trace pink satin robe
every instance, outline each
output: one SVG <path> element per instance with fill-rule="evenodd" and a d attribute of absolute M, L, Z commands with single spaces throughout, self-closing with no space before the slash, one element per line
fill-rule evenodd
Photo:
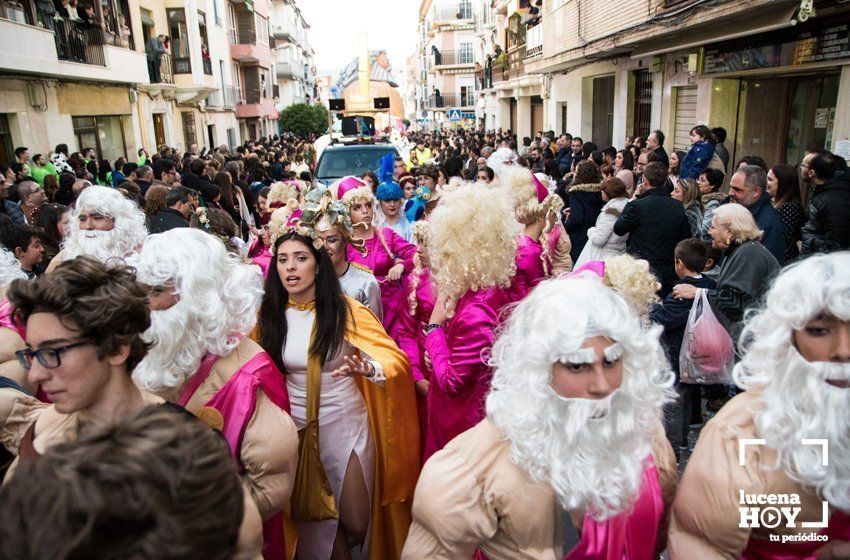
<path fill-rule="evenodd" d="M 500 322 L 500 310 L 514 299 L 513 292 L 515 287 L 509 289 L 491 288 L 468 292 L 457 301 L 455 315 L 446 324 L 444 329 L 433 329 L 426 338 L 425 346 L 432 363 L 433 372 L 430 381 L 428 396 L 428 422 L 426 438 L 425 460 L 441 449 L 456 436 L 474 426 L 484 418 L 484 401 L 489 390 L 492 371 L 486 363 L 487 355 L 495 337 L 494 333 Z"/>
<path fill-rule="evenodd" d="M 375 233 L 372 238 L 365 241 L 366 255 L 361 254 L 353 245 L 348 244 L 347 255 L 349 262 L 355 262 L 366 266 L 375 276 L 380 284 L 381 290 L 381 299 L 383 310 L 383 325 L 385 330 L 395 342 L 399 344 L 399 318 L 405 304 L 403 285 L 404 275 L 401 280 L 391 281 L 386 277 L 396 258 L 403 261 L 405 273 L 409 273 L 413 267 L 412 259 L 417 248 L 389 228 L 376 228 Z M 378 237 L 379 232 L 383 237 L 389 250 L 393 254 L 390 255 L 381 243 Z"/>
<path fill-rule="evenodd" d="M 431 379 L 431 373 L 425 362 L 425 340 L 424 327 L 429 321 L 434 308 L 436 297 L 431 281 L 429 269 L 423 269 L 419 276 L 416 291 L 417 305 L 414 316 L 410 314 L 410 304 L 409 297 L 413 289 L 413 283 L 414 271 L 405 277 L 404 286 L 405 304 L 400 315 L 400 325 L 398 346 L 407 355 L 412 368 L 412 374 L 414 382 Z M 421 443 L 420 447 L 424 456 L 427 428 L 427 397 L 417 392 L 417 407 L 419 415 Z"/>
<path fill-rule="evenodd" d="M 542 260 L 543 246 L 540 242 L 526 235 L 522 235 L 518 240 L 518 246 L 516 256 L 516 265 L 517 269 L 512 286 L 516 291 L 516 299 L 518 300 L 523 298 L 541 281 L 546 277 Z"/>

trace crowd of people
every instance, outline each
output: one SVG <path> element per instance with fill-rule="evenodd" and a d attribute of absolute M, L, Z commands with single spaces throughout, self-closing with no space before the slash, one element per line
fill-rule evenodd
<path fill-rule="evenodd" d="M 97 159 L 91 148 L 72 154 L 64 144 L 45 156 L 19 146 L 0 186 L 0 432 L 5 480 L 0 492 L 0 559 L 125 558 L 405 559 L 624 558 L 849 558 L 850 548 L 850 177 L 843 159 L 822 149 L 808 152 L 798 168 L 749 155 L 730 162 L 723 129 L 693 128 L 689 151 L 666 151 L 661 131 L 603 149 L 568 134 L 518 139 L 508 131 L 458 130 L 407 132 L 399 157 L 386 156 L 377 169 L 324 186 L 312 180 L 316 154 L 310 141 L 285 134 L 236 147 L 139 150 L 134 161 Z M 791 503 L 785 524 L 760 523 L 760 504 Z"/>

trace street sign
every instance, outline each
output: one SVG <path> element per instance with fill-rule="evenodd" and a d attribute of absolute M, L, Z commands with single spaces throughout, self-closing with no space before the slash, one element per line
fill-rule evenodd
<path fill-rule="evenodd" d="M 448 119 L 452 122 L 458 122 L 462 120 L 462 114 L 461 109 L 457 108 L 452 108 L 447 110 Z"/>

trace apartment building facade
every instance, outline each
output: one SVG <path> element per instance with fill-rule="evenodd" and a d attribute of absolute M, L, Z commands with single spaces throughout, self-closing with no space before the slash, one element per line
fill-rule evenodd
<path fill-rule="evenodd" d="M 0 162 L 10 163 L 14 146 L 28 145 L 33 153 L 47 153 L 63 142 L 73 151 L 93 147 L 99 158 L 112 160 L 136 153 L 142 146 L 152 152 L 161 143 L 185 149 L 194 144 L 201 146 L 233 145 L 277 132 L 277 112 L 274 101 L 274 61 L 268 19 L 272 4 L 265 0 L 99 0 L 91 5 L 91 14 L 83 14 L 83 2 L 76 12 L 58 12 L 52 4 L 28 0 L 0 3 L 0 34 L 4 39 L 4 56 L 0 58 L 0 150 Z M 145 52 L 147 43 L 161 34 L 170 38 L 155 74 L 150 68 Z"/>
<path fill-rule="evenodd" d="M 272 33 L 277 42 L 276 67 L 276 82 L 279 87 L 280 95 L 278 106 L 279 111 L 292 104 L 303 103 L 313 104 L 319 101 L 315 61 L 315 52 L 309 41 L 309 26 L 295 0 L 275 0 L 273 7 L 272 24 Z"/>
<path fill-rule="evenodd" d="M 415 91 L 408 97 L 414 100 L 416 110 L 408 115 L 411 121 L 427 127 L 452 126 L 456 124 L 468 124 L 475 121 L 476 93 L 476 64 L 481 65 L 479 40 L 475 35 L 475 23 L 482 0 L 422 0 L 419 7 L 418 45 L 414 58 L 407 63 L 409 80 L 414 84 Z M 460 116 L 460 121 L 449 120 L 450 113 Z"/>

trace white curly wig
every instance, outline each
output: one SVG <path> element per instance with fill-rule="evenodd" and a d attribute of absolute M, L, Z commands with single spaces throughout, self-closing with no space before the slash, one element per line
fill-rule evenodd
<path fill-rule="evenodd" d="M 516 271 L 517 238 L 521 229 L 515 218 L 510 200 L 482 190 L 470 182 L 456 189 L 444 192 L 437 207 L 431 215 L 429 233 L 429 254 L 433 277 L 439 292 L 447 297 L 447 308 L 451 317 L 457 300 L 468 291 L 500 286 L 507 287 Z"/>
<path fill-rule="evenodd" d="M 130 264 L 136 268 L 139 282 L 152 286 L 173 286 L 179 301 L 169 309 L 152 312 L 152 325 L 145 337 L 153 346 L 147 356 L 134 371 L 134 379 L 147 389 L 157 391 L 178 387 L 197 370 L 203 357 L 208 353 L 226 357 L 239 343 L 240 339 L 253 329 L 263 292 L 261 272 L 257 267 L 244 263 L 228 251 L 219 240 L 197 229 L 178 228 L 150 236 L 139 254 L 130 259 Z M 167 328 L 158 328 L 161 317 L 167 322 Z"/>
<path fill-rule="evenodd" d="M 778 452 L 780 466 L 788 476 L 800 483 L 812 487 L 833 506 L 850 511 L 850 389 L 831 386 L 826 380 L 850 381 L 850 364 L 835 362 L 809 362 L 801 356 L 795 345 L 794 332 L 805 328 L 808 322 L 825 313 L 841 321 L 850 321 L 850 251 L 810 257 L 784 269 L 767 293 L 764 306 L 748 315 L 740 340 L 744 355 L 733 371 L 735 382 L 744 389 L 761 393 L 753 411 L 757 434 Z M 826 438 L 829 443 L 829 466 L 822 466 L 821 450 L 818 446 L 801 445 L 801 440 Z"/>
<path fill-rule="evenodd" d="M 493 346 L 491 363 L 495 370 L 485 405 L 489 420 L 503 431 L 511 443 L 511 458 L 535 480 L 549 482 L 565 509 L 587 511 L 597 519 L 603 519 L 627 510 L 641 488 L 644 463 L 652 448 L 653 435 L 658 433 L 663 406 L 674 399 L 673 385 L 674 377 L 659 341 L 661 327 L 642 329 L 639 317 L 622 297 L 591 272 L 581 272 L 571 277 L 544 281 L 515 307 Z M 569 355 L 580 349 L 587 339 L 596 336 L 605 337 L 622 346 L 623 376 L 621 386 L 611 394 L 609 412 L 601 419 L 590 419 L 582 413 L 583 405 L 598 402 L 588 399 L 567 399 L 558 395 L 552 386 L 553 364 L 570 362 Z"/>
<path fill-rule="evenodd" d="M 511 149 L 506 147 L 502 147 L 492 153 L 487 160 L 487 164 L 494 172 L 497 179 L 500 180 L 503 173 L 507 169 L 516 165 L 517 154 Z"/>
<path fill-rule="evenodd" d="M 27 279 L 26 274 L 22 271 L 20 263 L 11 252 L 0 246 L 0 297 L 3 297 L 12 282 L 17 279 Z"/>
<path fill-rule="evenodd" d="M 145 224 L 145 215 L 134 203 L 122 195 L 118 190 L 101 186 L 91 186 L 82 191 L 70 216 L 70 229 L 69 234 L 63 244 L 64 258 L 70 259 L 80 255 L 91 256 L 103 261 L 113 257 L 125 257 L 133 253 L 141 246 L 148 234 Z M 97 213 L 114 219 L 114 228 L 109 232 L 94 232 L 81 230 L 79 226 L 80 212 Z"/>

